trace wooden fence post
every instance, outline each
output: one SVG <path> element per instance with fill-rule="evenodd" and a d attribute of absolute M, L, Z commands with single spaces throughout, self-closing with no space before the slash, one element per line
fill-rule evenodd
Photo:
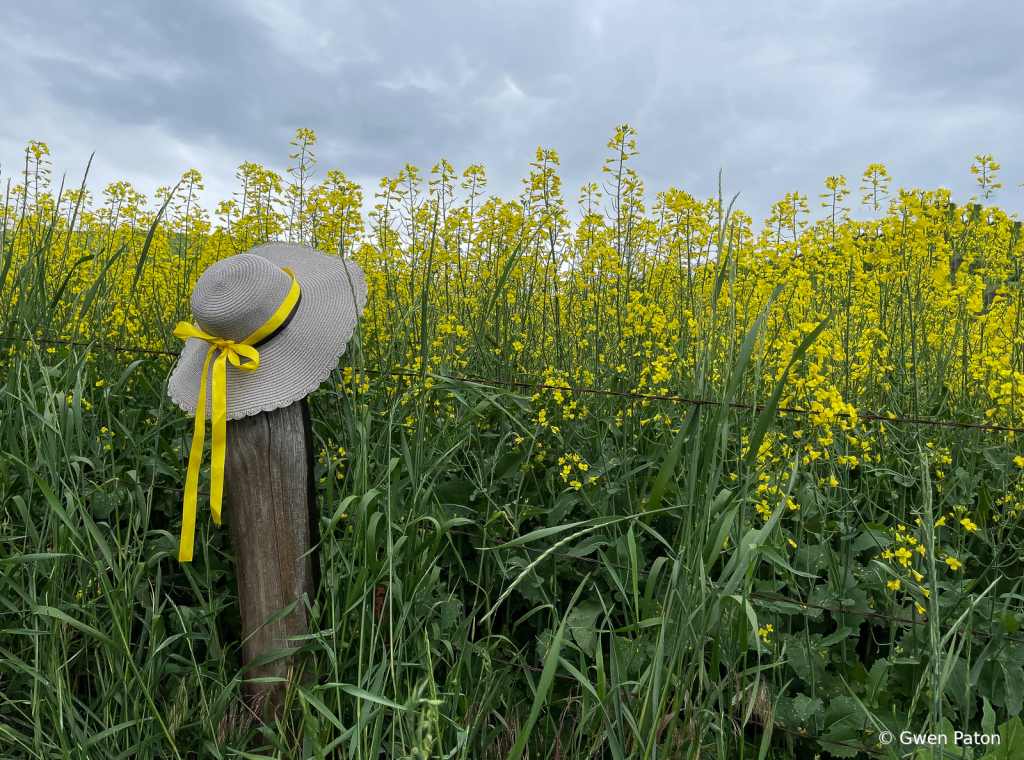
<path fill-rule="evenodd" d="M 314 597 L 319 583 L 319 562 L 316 554 L 306 554 L 319 540 L 318 512 L 316 512 L 312 430 L 307 399 L 285 407 L 228 422 L 224 488 L 226 510 L 235 552 L 243 640 L 242 653 L 246 665 L 261 655 L 300 643 L 283 641 L 283 637 L 307 634 L 309 622 L 303 594 Z M 249 679 L 263 677 L 289 677 L 291 657 L 254 667 L 247 674 L 245 693 L 257 711 L 271 720 L 280 714 L 287 688 L 287 683 L 251 683 Z M 296 606 L 289 614 L 254 633 L 266 621 L 298 599 Z"/>

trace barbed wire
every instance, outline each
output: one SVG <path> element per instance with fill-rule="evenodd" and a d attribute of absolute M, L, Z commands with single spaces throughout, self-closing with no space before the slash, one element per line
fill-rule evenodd
<path fill-rule="evenodd" d="M 850 610 L 845 608 L 827 606 L 794 600 L 789 598 L 769 595 L 751 591 L 747 596 L 754 599 L 788 604 L 808 609 L 815 609 L 834 613 L 882 619 L 892 622 L 926 627 L 930 625 L 928 621 L 905 618 L 874 612 Z M 550 555 L 574 561 L 580 561 L 604 566 L 605 562 L 597 559 L 561 553 L 551 553 Z M 448 530 L 449 533 L 456 534 L 500 544 L 500 540 L 457 530 Z M 994 639 L 998 634 L 973 629 L 963 632 Z M 520 548 L 533 553 L 543 554 L 546 550 L 520 545 L 512 548 Z M 608 562 L 609 567 L 633 572 L 631 567 Z M 1002 640 L 1024 643 L 1024 639 L 1005 635 Z M 952 630 L 953 626 L 940 623 L 939 627 L 944 630 Z M 650 571 L 638 569 L 640 575 L 649 575 Z"/>
<path fill-rule="evenodd" d="M 850 748 L 873 755 L 884 756 L 882 752 L 858 745 L 829 738 L 807 732 L 790 729 L 774 723 L 771 730 L 790 734 L 799 738 L 814 741 L 819 741 L 825 744 Z M 104 479 L 86 477 L 85 479 L 96 484 L 103 484 L 112 482 L 181 493 L 184 489 L 155 484 L 146 484 L 120 478 Z M 472 653 L 491 662 L 525 671 L 538 673 L 543 672 L 543 668 L 489 656 L 474 649 Z M 585 557 L 574 557 L 565 554 L 555 553 L 554 556 L 602 564 L 600 561 Z M 576 684 L 577 678 L 556 671 L 553 677 Z M 477 538 L 483 538 L 463 531 L 452 530 L 448 533 Z M 210 591 L 218 596 L 238 600 L 238 595 Z M 167 587 L 180 591 L 191 591 L 188 587 L 167 584 Z M 871 615 L 904 622 L 923 623 L 878 615 Z M 812 605 L 803 605 L 831 611 L 842 611 L 827 607 Z M 528 551 L 542 552 L 543 550 L 520 546 Z M 625 566 L 609 563 L 612 567 L 629 570 Z M 764 723 L 753 720 L 765 731 Z M 209 496 L 208 492 L 198 490 L 199 494 Z M 648 574 L 648 571 L 640 570 L 641 574 Z M 779 599 L 794 604 L 801 603 Z M 1017 640 L 1010 637 L 1004 637 L 1008 640 Z M 762 595 L 752 594 L 750 596 L 758 597 Z"/>
<path fill-rule="evenodd" d="M 109 346 L 100 344 L 38 338 L 29 338 L 16 336 L 0 335 L 0 340 L 19 341 L 31 344 L 36 343 L 84 347 L 92 349 L 120 352 L 138 353 L 176 357 L 180 357 L 180 352 L 176 352 L 120 346 Z"/>
<path fill-rule="evenodd" d="M 814 609 L 833 613 L 880 619 L 900 624 L 928 627 L 931 624 L 927 621 L 888 615 L 883 613 L 853 610 L 842 607 L 835 607 L 796 600 L 790 598 L 751 592 L 746 596 L 759 600 L 788 604 L 807 609 Z M 111 482 L 178 493 L 183 493 L 184 489 L 155 483 L 147 484 L 121 478 L 111 478 L 105 479 L 85 477 L 85 480 L 101 485 Z M 551 551 L 550 556 L 581 562 L 604 566 L 606 561 L 593 558 Z M 495 538 L 452 529 L 448 533 L 489 542 L 501 545 L 503 542 Z M 995 638 L 999 635 L 975 629 L 963 631 L 972 635 L 990 638 Z M 515 547 L 536 554 L 544 554 L 546 550 L 522 545 Z M 1024 638 L 1003 635 L 1002 640 L 1024 644 Z M 610 567 L 631 572 L 633 568 L 610 562 L 606 562 Z M 939 623 L 940 629 L 948 631 L 954 628 L 950 625 Z M 650 571 L 638 568 L 639 575 L 649 575 Z M 208 496 L 209 492 L 199 490 L 198 494 Z"/>
<path fill-rule="evenodd" d="M 715 400 L 580 387 L 495 380 L 483 378 L 452 376 L 433 373 L 419 373 L 400 370 L 381 370 L 361 368 L 356 373 L 419 379 L 431 377 L 455 382 L 518 388 L 570 392 L 642 400 L 698 405 L 721 406 L 723 402 Z M 828 412 L 827 416 L 837 418 L 965 429 L 977 429 L 997 432 L 1024 433 L 1024 427 L 1019 427 L 902 417 L 891 414 L 865 413 Z M 120 346 L 108 346 L 69 341 L 0 335 L 0 340 L 4 340 L 86 347 L 114 352 L 133 353 L 179 357 L 181 352 L 176 352 Z M 777 407 L 776 411 L 780 413 L 822 417 L 824 412 L 791 407 Z M 766 406 L 735 403 L 729 403 L 728 407 L 758 412 L 766 410 Z"/>
<path fill-rule="evenodd" d="M 360 373 L 421 379 L 428 376 L 450 381 L 495 386 L 569 392 L 644 400 L 701 405 L 720 406 L 722 402 L 711 400 L 557 385 L 492 380 L 481 378 L 450 376 L 431 373 L 416 373 L 397 370 L 389 371 L 361 369 Z M 747 595 L 753 599 L 788 604 L 805 610 L 814 609 L 834 613 L 880 619 L 903 625 L 928 626 L 930 622 L 905 618 L 874 612 L 858 611 L 798 601 L 788 598 L 751 592 Z M 903 418 L 892 415 L 833 413 L 833 417 L 873 420 L 887 422 L 1021 433 L 1024 428 L 913 418 Z M 34 343 L 76 346 L 119 352 L 178 357 L 181 353 L 126 346 L 108 346 L 68 341 L 0 335 L 0 339 Z M 852 749 L 876 756 L 885 756 L 882 752 L 859 745 L 774 725 L 772 729 L 804 739 Z M 185 489 L 155 483 L 147 484 L 120 478 L 102 480 L 86 477 L 91 482 L 102 484 L 113 481 L 123 484 L 157 489 L 181 494 Z M 560 553 L 552 553 L 552 557 L 603 565 L 606 561 Z M 541 668 L 490 657 L 493 662 L 523 670 L 541 672 Z M 499 544 L 500 540 L 452 529 L 449 533 Z M 821 413 L 803 409 L 781 407 L 778 412 L 817 416 Z M 765 410 L 763 406 L 732 403 L 729 407 L 758 411 Z M 990 638 L 995 638 L 997 634 L 972 629 L 963 633 Z M 1024 643 L 1024 639 L 1004 635 L 1002 640 Z M 523 550 L 535 553 L 545 553 L 543 549 L 521 546 Z M 575 682 L 574 677 L 555 672 L 557 678 Z M 626 566 L 608 563 L 614 569 L 633 570 Z M 939 628 L 949 631 L 954 627 L 940 623 Z M 639 574 L 650 575 L 648 570 L 638 569 Z"/>
<path fill-rule="evenodd" d="M 895 617 L 879 613 L 861 612 L 795 601 L 790 599 L 761 594 L 754 592 L 747 595 L 752 598 L 781 602 L 807 608 L 839 613 L 881 618 L 894 622 L 916 625 L 928 625 L 927 622 Z M 773 724 L 772 730 L 792 735 L 799 738 L 852 749 L 876 756 L 885 756 L 885 753 L 871 748 Z M 155 483 L 147 484 L 121 478 L 112 478 L 104 479 L 85 477 L 88 481 L 101 485 L 111 482 L 148 488 L 153 488 L 170 492 L 181 493 L 184 489 Z M 543 672 L 542 668 L 525 664 L 488 656 L 474 650 L 474 654 L 499 664 L 525 671 L 536 672 Z M 585 557 L 578 557 L 561 553 L 552 553 L 552 556 L 604 565 L 603 561 Z M 503 542 L 493 538 L 450 529 L 449 533 L 499 543 Z M 554 676 L 559 679 L 575 683 L 577 678 L 556 671 Z M 516 547 L 530 552 L 543 553 L 543 550 L 525 546 Z M 996 635 L 971 629 L 971 634 L 992 637 Z M 1004 640 L 1024 643 L 1024 640 L 1004 635 Z M 608 563 L 613 568 L 631 570 L 628 566 Z M 237 596 L 229 594 L 218 595 L 238 600 Z M 650 571 L 639 569 L 639 574 L 648 575 Z M 762 722 L 754 720 L 763 729 L 767 729 Z M 940 625 L 942 629 L 949 630 L 952 626 Z M 199 494 L 208 496 L 210 492 L 198 491 Z M 181 590 L 189 590 L 184 587 L 172 586 Z"/>

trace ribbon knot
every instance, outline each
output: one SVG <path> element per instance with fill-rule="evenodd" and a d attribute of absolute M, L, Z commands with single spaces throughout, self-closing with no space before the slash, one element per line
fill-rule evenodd
<path fill-rule="evenodd" d="M 225 340 L 202 334 L 192 336 L 199 337 L 211 344 L 212 347 L 220 351 L 225 358 L 234 366 L 247 373 L 253 372 L 258 368 L 259 360 L 258 352 L 254 347 L 231 340 Z M 243 362 L 240 357 L 244 357 L 247 361 Z"/>
<path fill-rule="evenodd" d="M 300 288 L 291 270 L 282 268 L 292 279 L 291 287 L 283 302 L 267 322 L 245 339 L 239 342 L 211 335 L 186 322 L 179 322 L 172 334 L 180 339 L 197 338 L 209 344 L 203 368 L 195 417 L 195 429 L 191 446 L 185 486 L 184 508 L 179 555 L 179 562 L 192 561 L 199 476 L 205 438 L 205 424 L 207 401 L 207 383 L 211 362 L 213 366 L 211 396 L 212 415 L 210 508 L 215 523 L 221 524 L 224 466 L 226 446 L 226 366 L 228 362 L 243 372 L 252 373 L 259 368 L 259 354 L 256 346 L 269 340 L 285 327 L 295 311 L 301 296 Z"/>

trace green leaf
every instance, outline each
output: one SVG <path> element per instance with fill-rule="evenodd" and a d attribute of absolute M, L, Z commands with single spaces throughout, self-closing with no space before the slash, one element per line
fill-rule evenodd
<path fill-rule="evenodd" d="M 612 517 L 600 517 L 588 520 L 539 529 L 518 538 L 509 541 L 497 547 L 487 547 L 492 550 L 512 548 L 521 545 L 563 532 L 579 528 L 584 528 L 588 530 L 632 518 Z"/>
<path fill-rule="evenodd" d="M 822 647 L 829 647 L 849 637 L 856 629 L 849 627 L 842 627 L 832 634 L 821 640 L 820 645 Z"/>
<path fill-rule="evenodd" d="M 405 712 L 407 708 L 379 695 L 373 694 L 361 688 L 351 684 L 342 683 L 338 686 L 344 691 L 352 696 L 384 706 L 400 712 Z"/>
<path fill-rule="evenodd" d="M 856 701 L 850 697 L 844 696 L 832 698 L 825 713 L 824 721 L 825 729 L 823 738 L 846 744 L 861 745 L 860 731 L 866 726 L 866 721 Z M 820 746 L 836 757 L 855 757 L 859 751 L 853 747 L 844 746 L 819 741 Z"/>
<path fill-rule="evenodd" d="M 71 617 L 67 614 L 53 607 L 36 605 L 31 608 L 31 613 L 42 615 L 63 621 L 67 624 L 109 646 L 116 648 L 115 642 L 108 636 L 97 629 Z"/>
<path fill-rule="evenodd" d="M 665 457 L 659 472 L 654 481 L 648 500 L 647 508 L 649 512 L 659 508 L 665 488 L 675 469 L 684 444 L 690 434 L 690 429 L 696 416 L 693 412 L 694 406 L 688 411 L 672 445 Z"/>
<path fill-rule="evenodd" d="M 434 486 L 433 493 L 439 504 L 444 505 L 448 505 L 467 506 L 475 491 L 475 486 L 456 477 L 454 477 Z"/>
<path fill-rule="evenodd" d="M 79 266 L 95 258 L 94 255 L 86 255 L 81 257 L 70 267 L 61 284 L 55 292 L 48 308 L 52 311 L 56 309 L 65 290 L 72 276 Z"/>
<path fill-rule="evenodd" d="M 754 429 L 749 437 L 749 446 L 744 467 L 751 469 L 756 463 L 760 446 L 775 415 L 791 368 L 806 352 L 836 314 L 837 307 L 813 330 L 808 334 L 793 353 L 788 364 L 778 380 L 772 394 L 758 419 Z"/>
<path fill-rule="evenodd" d="M 983 710 L 982 727 L 984 732 L 990 735 L 994 735 L 996 732 L 995 722 L 996 720 L 996 716 L 991 704 L 987 698 L 983 696 Z"/>
<path fill-rule="evenodd" d="M 905 487 L 911 487 L 915 485 L 917 481 L 914 477 L 901 473 L 896 473 L 892 479 L 898 484 Z"/>
<path fill-rule="evenodd" d="M 583 601 L 567 617 L 567 625 L 573 638 L 583 651 L 593 657 L 595 649 L 595 640 L 598 634 L 595 628 L 597 620 L 603 609 L 599 603 L 591 601 Z"/>
<path fill-rule="evenodd" d="M 0 559 L 0 564 L 13 564 L 37 562 L 65 557 L 74 556 L 66 553 L 47 553 L 40 553 L 17 555 L 12 557 Z"/>
<path fill-rule="evenodd" d="M 1018 716 L 1014 716 L 1012 719 L 999 726 L 999 743 L 992 747 L 980 760 L 1024 760 L 1024 725 Z"/>
<path fill-rule="evenodd" d="M 1024 702 L 1024 671 L 1020 666 L 999 660 L 1004 672 L 1005 688 L 1005 704 L 1009 716 L 1017 716 L 1020 712 Z"/>
<path fill-rule="evenodd" d="M 866 700 L 869 707 L 878 708 L 878 695 L 886 691 L 888 680 L 888 675 L 890 664 L 889 659 L 878 659 L 873 664 L 869 674 L 866 686 Z"/>
<path fill-rule="evenodd" d="M 763 547 L 760 551 L 761 554 L 775 565 L 793 574 L 817 580 L 819 576 L 809 573 L 802 572 L 795 569 L 788 563 L 788 561 L 771 548 Z"/>
<path fill-rule="evenodd" d="M 568 555 L 574 557 L 584 557 L 589 555 L 599 548 L 609 544 L 608 539 L 602 536 L 593 535 L 584 539 L 567 552 Z"/>
<path fill-rule="evenodd" d="M 818 698 L 813 699 L 802 693 L 792 697 L 779 697 L 776 701 L 775 716 L 783 726 L 791 730 L 797 730 L 802 728 L 806 731 L 809 727 L 809 721 L 812 716 L 816 716 L 818 725 L 822 722 L 824 715 L 824 706 L 822 700 Z"/>
<path fill-rule="evenodd" d="M 150 227 L 145 241 L 131 286 L 128 294 L 134 294 L 137 285 L 141 277 L 151 244 L 158 225 L 166 209 L 183 180 L 179 180 L 178 184 L 174 188 L 168 195 L 163 204 L 157 213 Z"/>
<path fill-rule="evenodd" d="M 83 316 L 87 314 L 102 284 L 106 274 L 127 247 L 127 244 L 123 244 L 107 261 L 97 278 L 86 292 L 80 311 Z"/>
<path fill-rule="evenodd" d="M 705 546 L 704 571 L 708 573 L 725 547 L 725 542 L 730 532 L 738 510 L 738 505 L 721 514 L 712 528 L 709 535 L 714 536 L 713 540 Z"/>

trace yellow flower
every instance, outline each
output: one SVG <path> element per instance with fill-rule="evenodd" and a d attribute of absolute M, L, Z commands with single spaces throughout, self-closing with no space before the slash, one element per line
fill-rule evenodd
<path fill-rule="evenodd" d="M 954 571 L 956 571 L 963 567 L 963 563 L 951 556 L 946 558 L 945 563 Z"/>
<path fill-rule="evenodd" d="M 965 519 L 960 520 L 960 524 L 964 526 L 967 531 L 977 531 L 979 527 L 968 518 L 963 518 Z"/>
<path fill-rule="evenodd" d="M 887 583 L 887 587 L 893 590 L 898 591 L 900 588 L 900 582 L 899 578 L 894 580 Z"/>

